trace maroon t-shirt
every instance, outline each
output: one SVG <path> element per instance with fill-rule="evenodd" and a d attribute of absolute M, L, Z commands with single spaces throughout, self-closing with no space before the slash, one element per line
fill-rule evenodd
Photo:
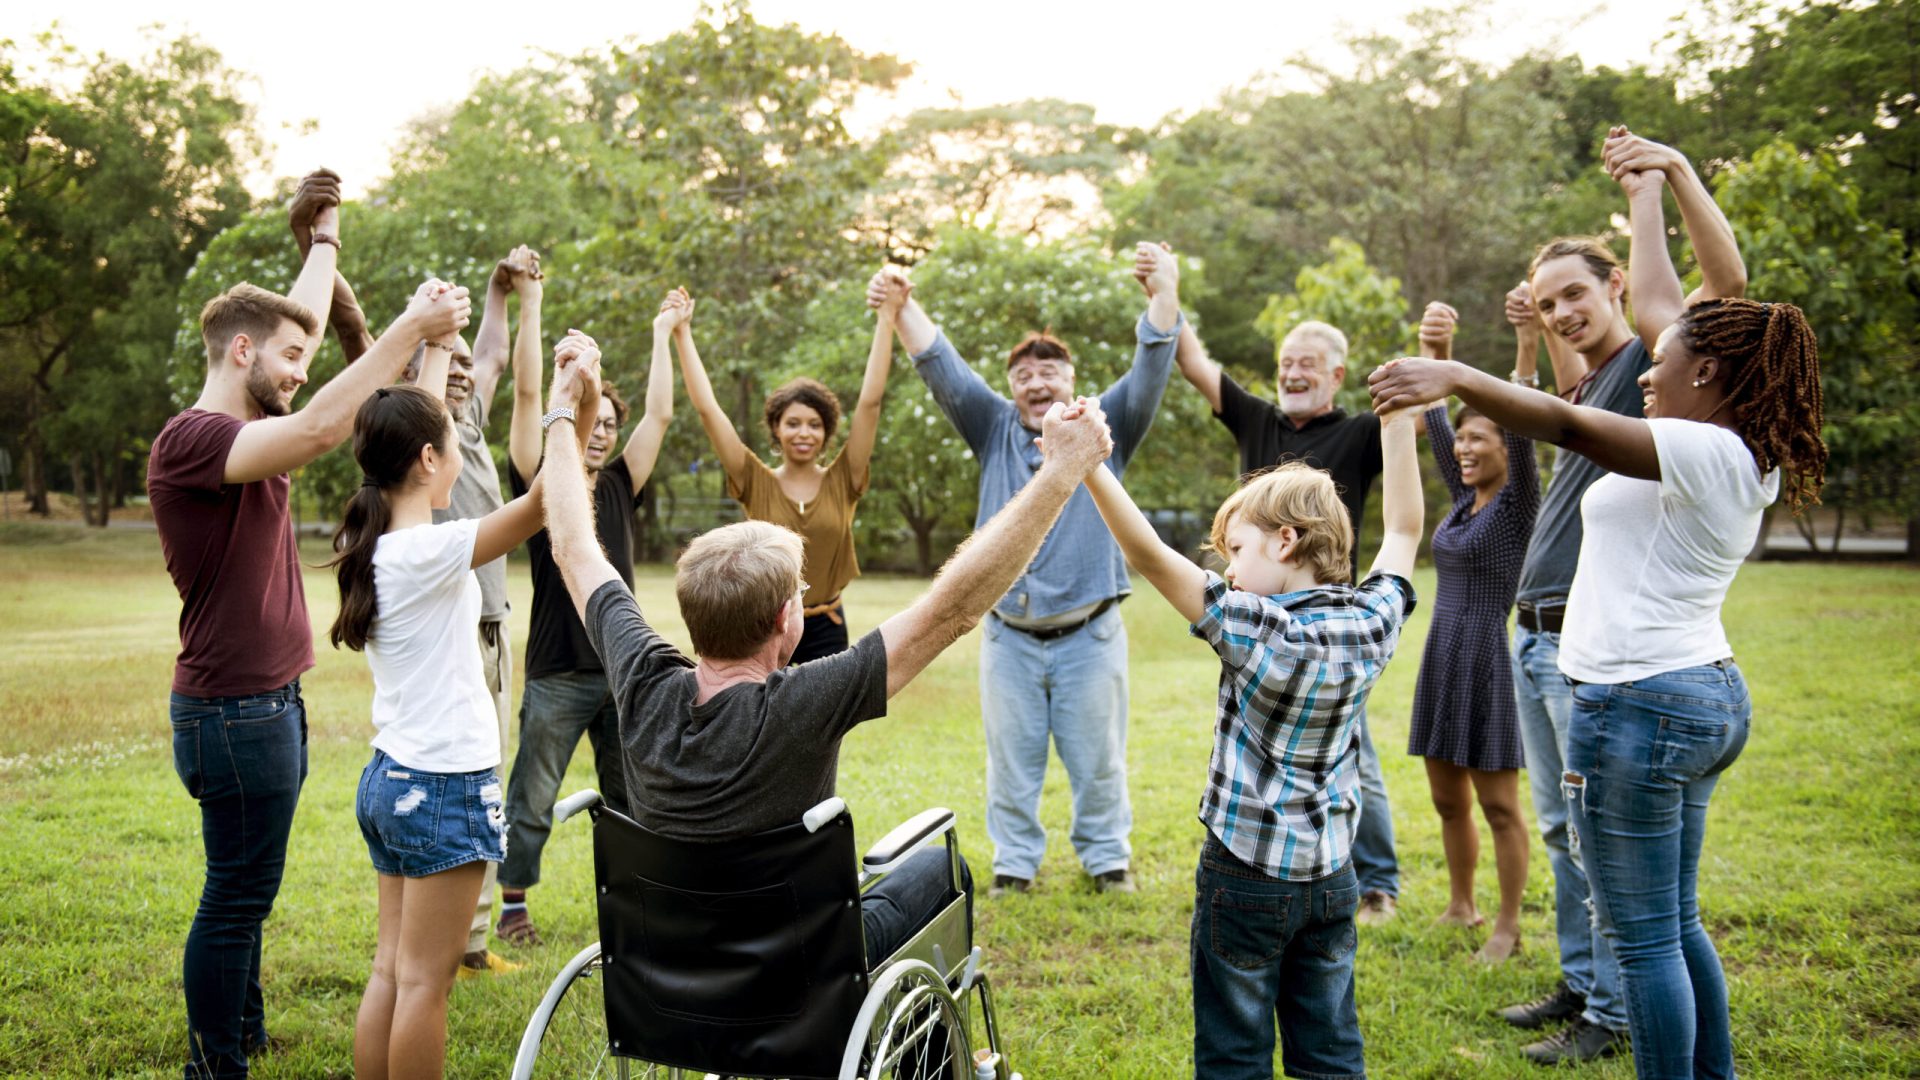
<path fill-rule="evenodd" d="M 181 642 L 173 683 L 175 693 L 200 698 L 245 696 L 282 687 L 313 666 L 312 636 L 288 506 L 290 479 L 286 474 L 245 484 L 224 483 L 225 463 L 244 421 L 224 414 L 190 408 L 170 419 L 150 448 L 148 492 L 166 563 L 183 603 L 179 626 Z"/>

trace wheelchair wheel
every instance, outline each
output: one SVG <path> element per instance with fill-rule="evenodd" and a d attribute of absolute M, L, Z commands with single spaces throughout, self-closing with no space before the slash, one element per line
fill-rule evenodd
<path fill-rule="evenodd" d="M 513 1080 L 661 1080 L 680 1075 L 662 1066 L 612 1056 L 606 1029 L 602 959 L 597 942 L 574 956 L 558 973 L 531 1018 L 520 1043 L 511 1075 Z"/>
<path fill-rule="evenodd" d="M 945 981 L 933 967 L 921 961 L 907 960 L 894 964 L 876 976 L 855 1021 L 843 1059 L 840 1080 L 972 1080 L 967 1020 Z"/>

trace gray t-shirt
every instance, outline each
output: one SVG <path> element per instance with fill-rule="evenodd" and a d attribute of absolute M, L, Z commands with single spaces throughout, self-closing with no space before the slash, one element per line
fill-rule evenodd
<path fill-rule="evenodd" d="M 497 470 L 485 438 L 488 404 L 475 393 L 455 420 L 464 465 L 451 490 L 449 508 L 432 512 L 434 523 L 482 518 L 504 505 Z M 475 569 L 482 591 L 481 621 L 503 621 L 509 609 L 506 591 L 506 569 L 504 556 Z"/>
<path fill-rule="evenodd" d="M 1607 471 L 1582 456 L 1560 447 L 1548 489 L 1538 515 L 1518 585 L 1517 599 L 1545 606 L 1564 604 L 1573 583 L 1583 534 L 1580 505 L 1586 490 Z M 1637 379 L 1650 367 L 1651 357 L 1640 338 L 1634 337 L 1582 383 L 1577 403 L 1636 418 L 1644 416 L 1643 398 Z"/>
<path fill-rule="evenodd" d="M 635 820 L 662 836 L 698 842 L 739 838 L 797 822 L 808 809 L 834 794 L 840 741 L 859 722 L 886 715 L 887 654 L 879 630 L 869 632 L 847 651 L 775 672 L 764 681 L 732 685 L 697 706 L 694 662 L 654 632 L 644 619 L 631 592 L 620 581 L 610 581 L 595 591 L 586 608 L 585 628 L 606 672 L 618 713 L 629 804 Z"/>

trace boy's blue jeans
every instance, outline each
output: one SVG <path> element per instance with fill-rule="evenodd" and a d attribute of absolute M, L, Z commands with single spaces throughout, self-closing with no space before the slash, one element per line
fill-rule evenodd
<path fill-rule="evenodd" d="M 1272 1077 L 1276 1019 L 1279 1029 L 1285 1076 L 1321 1079 L 1364 1077 L 1363 1043 L 1355 1004 L 1354 956 L 1357 942 L 1353 920 L 1361 890 L 1351 866 L 1314 882 L 1290 882 L 1275 878 L 1239 860 L 1209 832 L 1198 863 L 1191 943 L 1195 1027 L 1194 1076 L 1211 1080 Z"/>
<path fill-rule="evenodd" d="M 1748 738 L 1751 703 L 1739 668 L 1729 660 L 1617 684 L 1575 684 L 1563 785 L 1585 856 L 1597 923 L 1620 962 L 1637 1077 L 1723 1080 L 1734 1075 L 1726 984 L 1717 953 L 1700 920 L 1696 896 L 1697 869 L 1704 836 L 1708 802 L 1721 773 L 1739 756 Z"/>
<path fill-rule="evenodd" d="M 189 1061 L 183 1073 L 189 1079 L 247 1076 L 249 1044 L 259 1045 L 266 1037 L 260 974 L 263 927 L 281 884 L 292 820 L 307 771 L 307 726 L 298 679 L 284 687 L 249 696 L 203 699 L 171 694 L 170 707 L 174 762 L 180 781 L 200 806 L 206 874 L 183 959 L 183 985 L 189 1028 Z"/>

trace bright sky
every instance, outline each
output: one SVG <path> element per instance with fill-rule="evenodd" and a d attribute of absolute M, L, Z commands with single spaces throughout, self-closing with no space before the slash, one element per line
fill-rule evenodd
<path fill-rule="evenodd" d="M 694 20 L 698 0 L 611 4 L 541 0 L 528 4 L 346 1 L 310 5 L 262 5 L 256 0 L 96 0 L 58 15 L 62 34 L 78 48 L 126 57 L 146 50 L 142 28 L 159 22 L 171 35 L 189 29 L 220 50 L 230 65 L 256 77 L 251 88 L 273 158 L 255 184 L 325 164 L 342 173 L 349 194 L 358 194 L 385 171 L 396 136 L 409 118 L 460 99 L 480 71 L 508 71 L 547 50 L 576 54 L 630 37 L 653 41 Z M 1175 0 L 1148 4 L 1132 0 L 1093 6 L 1036 0 L 968 0 L 945 4 L 834 0 L 757 0 L 752 11 L 763 22 L 837 32 L 864 51 L 893 53 L 916 63 L 916 74 L 898 97 L 857 118 L 872 126 L 916 108 L 959 100 L 968 107 L 1045 96 L 1092 103 L 1102 120 L 1145 126 L 1170 113 L 1204 108 L 1225 90 L 1282 67 L 1291 56 L 1327 47 L 1341 27 L 1394 34 L 1405 17 L 1436 0 L 1345 0 L 1335 3 L 1288 0 Z M 1495 62 L 1542 44 L 1599 66 L 1649 58 L 1666 32 L 1672 5 L 1654 0 L 1611 0 L 1571 16 L 1566 5 L 1489 0 L 1475 54 Z M 22 1 L 0 11 L 0 37 L 24 42 L 48 26 L 50 8 Z M 310 28 L 294 21 L 311 10 Z"/>

